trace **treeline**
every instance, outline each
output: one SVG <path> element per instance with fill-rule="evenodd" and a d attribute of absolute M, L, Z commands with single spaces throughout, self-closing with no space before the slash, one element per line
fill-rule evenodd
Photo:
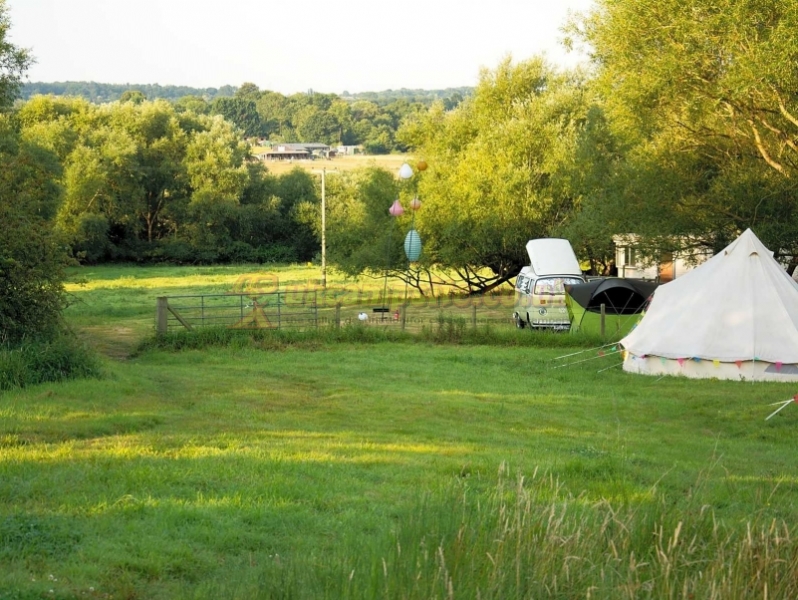
<path fill-rule="evenodd" d="M 22 100 L 27 100 L 36 95 L 74 96 L 83 98 L 94 103 L 102 103 L 120 100 L 125 92 L 138 91 L 151 100 L 159 99 L 174 100 L 193 95 L 210 101 L 218 97 L 229 97 L 234 96 L 239 87 L 227 85 L 216 88 L 198 88 L 187 86 L 148 84 L 114 84 L 78 81 L 80 82 L 22 82 L 19 95 Z M 437 90 L 411 89 L 403 88 L 396 90 L 391 89 L 374 92 L 362 92 L 352 93 L 345 91 L 340 95 L 341 99 L 351 102 L 362 100 L 384 105 L 401 99 L 413 103 L 431 104 L 435 101 L 456 102 L 468 97 L 473 93 L 473 87 L 464 86 Z"/>
<path fill-rule="evenodd" d="M 309 92 L 287 95 L 260 89 L 253 83 L 245 83 L 238 88 L 230 87 L 200 89 L 180 86 L 102 84 L 90 82 L 66 82 L 62 83 L 29 83 L 22 86 L 22 99 L 27 100 L 37 95 L 47 95 L 80 97 L 95 103 L 165 99 L 171 101 L 179 112 L 190 111 L 200 114 L 220 114 L 238 127 L 246 138 L 262 138 L 272 142 L 299 142 L 359 146 L 368 154 L 382 154 L 408 151 L 407 147 L 398 140 L 396 134 L 401 123 L 409 114 L 426 110 L 433 102 L 440 101 L 447 110 L 455 108 L 472 93 L 472 88 L 454 88 L 443 90 L 392 90 L 340 95 Z"/>
<path fill-rule="evenodd" d="M 338 145 L 361 146 L 365 154 L 384 154 L 394 152 L 406 152 L 410 148 L 396 135 L 402 123 L 411 115 L 426 112 L 435 96 L 425 97 L 423 101 L 400 97 L 389 100 L 387 95 L 379 101 L 345 98 L 336 95 L 310 92 L 286 96 L 276 92 L 260 90 L 255 84 L 246 83 L 237 89 L 233 97 L 221 97 L 210 102 L 197 96 L 188 96 L 175 101 L 177 111 L 189 110 L 201 114 L 220 114 L 239 128 L 247 138 L 263 138 L 271 142 L 305 142 Z M 465 98 L 456 90 L 440 101 L 447 110 L 455 109 Z"/>
<path fill-rule="evenodd" d="M 185 96 L 197 96 L 210 100 L 219 97 L 229 97 L 235 93 L 236 87 L 227 85 L 217 88 L 197 88 L 186 86 L 182 86 L 150 84 L 112 84 L 92 82 L 25 82 L 20 88 L 20 99 L 27 100 L 37 95 L 69 96 L 80 97 L 95 103 L 113 102 L 119 100 L 125 92 L 134 90 L 139 91 L 150 99 L 159 99 L 176 100 Z"/>
<path fill-rule="evenodd" d="M 365 100 L 380 105 L 388 104 L 397 100 L 402 99 L 412 103 L 420 103 L 430 105 L 434 102 L 440 100 L 452 108 L 474 93 L 474 87 L 459 87 L 439 90 L 410 89 L 404 88 L 397 90 L 390 89 L 376 92 L 363 92 L 351 94 L 345 90 L 341 95 L 343 99 L 349 101 Z"/>
<path fill-rule="evenodd" d="M 259 163 L 248 162 L 249 145 L 241 139 L 240 132 L 221 116 L 178 111 L 174 105 L 162 100 L 95 105 L 81 99 L 38 96 L 23 104 L 13 116 L 21 138 L 58 169 L 43 175 L 39 184 L 57 189 L 60 195 L 54 204 L 53 225 L 79 260 L 90 263 L 112 260 L 139 261 L 213 262 L 224 261 L 286 262 L 311 259 L 319 249 L 314 228 L 319 194 L 313 177 L 300 170 L 281 177 L 270 176 Z"/>

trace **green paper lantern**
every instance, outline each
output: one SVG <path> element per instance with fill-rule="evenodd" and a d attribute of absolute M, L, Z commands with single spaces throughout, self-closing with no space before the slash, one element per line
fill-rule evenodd
<path fill-rule="evenodd" d="M 408 233 L 404 241 L 404 248 L 407 258 L 410 262 L 414 262 L 419 259 L 422 249 L 422 244 L 420 236 L 415 229 L 411 229 Z"/>

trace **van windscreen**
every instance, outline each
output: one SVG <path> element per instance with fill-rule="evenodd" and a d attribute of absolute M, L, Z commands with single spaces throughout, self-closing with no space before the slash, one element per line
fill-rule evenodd
<path fill-rule="evenodd" d="M 551 295 L 563 295 L 565 292 L 565 285 L 574 285 L 584 283 L 581 279 L 574 277 L 550 277 L 536 280 L 533 294 L 542 295 L 546 294 Z"/>

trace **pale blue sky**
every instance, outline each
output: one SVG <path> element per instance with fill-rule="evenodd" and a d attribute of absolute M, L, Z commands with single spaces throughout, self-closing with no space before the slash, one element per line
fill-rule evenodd
<path fill-rule="evenodd" d="M 380 0 L 39 0 L 6 0 L 12 24 L 11 42 L 32 50 L 37 62 L 27 74 L 30 81 L 94 81 L 108 83 L 151 83 L 210 87 L 254 81 L 259 87 L 287 94 L 311 89 L 331 93 L 373 91 L 403 88 L 435 89 L 475 85 L 481 67 L 493 68 L 508 54 L 518 61 L 543 52 L 553 63 L 574 65 L 583 57 L 565 52 L 559 43 L 568 12 L 589 10 L 593 0 L 405 0 L 391 3 Z"/>

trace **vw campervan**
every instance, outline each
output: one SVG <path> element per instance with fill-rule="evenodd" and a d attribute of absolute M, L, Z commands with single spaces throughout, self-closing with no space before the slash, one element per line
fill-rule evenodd
<path fill-rule="evenodd" d="M 584 278 L 576 256 L 568 240 L 556 238 L 544 238 L 527 241 L 526 248 L 531 264 L 523 268 L 517 276 L 515 290 L 515 303 L 513 317 L 518 328 L 526 327 L 555 330 L 568 330 L 571 326 L 565 302 L 565 285 L 584 283 Z"/>

